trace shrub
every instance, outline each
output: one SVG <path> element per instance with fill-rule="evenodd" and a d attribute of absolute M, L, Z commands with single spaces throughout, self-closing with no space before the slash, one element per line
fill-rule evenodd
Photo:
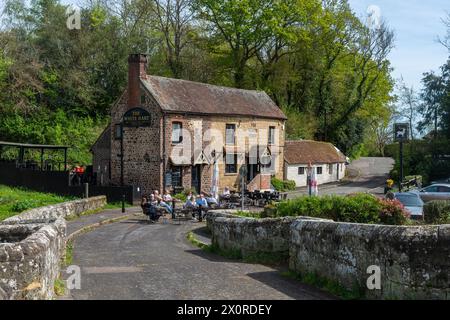
<path fill-rule="evenodd" d="M 424 217 L 426 222 L 430 224 L 443 224 L 450 223 L 450 201 L 431 201 L 426 203 L 424 207 Z"/>
<path fill-rule="evenodd" d="M 390 225 L 405 225 L 410 217 L 410 214 L 405 210 L 404 206 L 400 201 L 396 200 L 379 200 L 382 205 L 382 208 L 380 214 L 380 219 L 382 223 Z"/>
<path fill-rule="evenodd" d="M 377 223 L 381 220 L 379 216 L 381 209 L 381 205 L 377 198 L 371 195 L 365 194 L 358 194 L 345 197 L 335 196 L 313 197 L 304 197 L 280 203 L 277 208 L 277 216 L 306 216 L 330 219 L 341 222 L 370 223 Z"/>
<path fill-rule="evenodd" d="M 296 189 L 296 182 L 292 180 L 287 180 L 283 182 L 284 185 L 284 189 L 287 191 L 292 191 Z"/>
<path fill-rule="evenodd" d="M 274 190 L 280 191 L 284 191 L 283 188 L 284 188 L 284 184 L 282 180 L 276 178 L 272 178 L 271 182 L 272 186 L 276 189 Z"/>
<path fill-rule="evenodd" d="M 409 215 L 400 202 L 396 201 L 381 200 L 372 195 L 359 193 L 345 197 L 337 196 L 311 197 L 303 197 L 283 202 L 277 205 L 276 217 L 293 216 L 305 216 L 329 219 L 339 222 L 362 223 L 374 224 L 381 223 L 393 225 L 402 225 L 408 222 Z"/>
<path fill-rule="evenodd" d="M 272 178 L 271 183 L 275 190 L 282 192 L 288 191 L 292 191 L 296 189 L 296 182 L 291 180 L 288 180 L 284 181 L 276 178 Z"/>
<path fill-rule="evenodd" d="M 187 195 L 183 193 L 178 193 L 180 194 L 176 194 L 172 197 L 175 199 L 179 200 L 183 202 L 186 202 L 187 198 Z"/>

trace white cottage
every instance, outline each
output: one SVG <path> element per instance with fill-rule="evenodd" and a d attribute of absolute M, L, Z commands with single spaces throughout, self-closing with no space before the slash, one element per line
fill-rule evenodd
<path fill-rule="evenodd" d="M 285 178 L 296 182 L 296 187 L 302 187 L 307 186 L 307 182 L 308 166 L 311 165 L 316 171 L 319 185 L 339 181 L 345 177 L 347 157 L 334 146 L 330 143 L 306 140 L 300 140 L 298 141 L 286 141 L 285 148 Z"/>

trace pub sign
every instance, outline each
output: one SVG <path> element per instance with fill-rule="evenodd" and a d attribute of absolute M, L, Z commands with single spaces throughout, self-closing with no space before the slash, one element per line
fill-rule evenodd
<path fill-rule="evenodd" d="M 149 112 L 141 108 L 135 108 L 130 110 L 129 110 L 124 114 L 123 119 L 123 126 L 126 127 L 147 127 L 151 126 L 151 116 Z"/>
<path fill-rule="evenodd" d="M 397 142 L 403 141 L 407 141 L 409 137 L 409 124 L 407 123 L 395 123 L 394 126 L 394 140 Z"/>

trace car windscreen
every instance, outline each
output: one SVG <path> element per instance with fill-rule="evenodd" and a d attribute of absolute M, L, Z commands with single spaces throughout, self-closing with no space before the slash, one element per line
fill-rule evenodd
<path fill-rule="evenodd" d="M 408 206 L 422 206 L 422 204 L 418 197 L 417 197 L 413 195 L 397 195 L 396 197 L 403 205 Z"/>

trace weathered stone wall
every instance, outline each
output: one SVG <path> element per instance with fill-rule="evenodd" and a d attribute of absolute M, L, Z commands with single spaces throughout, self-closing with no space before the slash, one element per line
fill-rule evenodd
<path fill-rule="evenodd" d="M 106 197 L 104 196 L 93 197 L 93 198 L 77 200 L 48 206 L 29 210 L 21 214 L 5 220 L 5 222 L 9 224 L 18 223 L 25 221 L 39 220 L 56 219 L 61 217 L 64 218 L 78 215 L 84 212 L 95 210 L 102 207 L 106 205 Z"/>
<path fill-rule="evenodd" d="M 7 225 L 0 225 L 0 299 L 23 300 L 51 299 L 53 297 L 54 283 L 58 277 L 61 254 L 64 250 L 65 246 L 65 241 L 66 223 L 62 218 L 55 220 L 45 221 L 39 224 L 27 224 L 25 221 L 20 224 L 11 226 Z M 15 242 L 20 234 L 26 237 L 19 242 Z M 9 233 L 13 235 L 11 239 L 5 235 Z"/>
<path fill-rule="evenodd" d="M 322 277 L 339 282 L 348 289 L 360 288 L 364 290 L 367 298 L 400 299 L 450 299 L 450 225 L 436 226 L 406 227 L 356 224 L 313 221 L 297 220 L 292 225 L 291 230 L 290 253 L 290 268 L 301 273 L 314 273 Z M 370 275 L 366 270 L 371 266 L 379 266 L 381 270 L 381 290 L 367 290 L 367 280 Z"/>
<path fill-rule="evenodd" d="M 291 270 L 304 274 L 315 274 L 323 278 L 336 282 L 350 290 L 359 289 L 365 292 L 365 296 L 370 299 L 450 299 L 450 225 L 413 227 L 336 223 L 330 220 L 326 220 L 304 217 L 277 219 L 254 219 L 238 217 L 233 210 L 218 210 L 209 212 L 206 218 L 208 227 L 212 235 L 212 244 L 223 250 L 240 250 L 243 255 L 255 253 L 279 253 L 288 255 Z M 370 266 L 379 266 L 381 273 L 381 290 L 367 290 L 368 270 Z"/>
<path fill-rule="evenodd" d="M 244 218 L 233 215 L 236 212 L 232 210 L 222 210 L 218 211 L 211 211 L 206 218 L 208 228 L 212 235 L 212 244 L 223 250 L 237 250 L 241 252 L 243 256 L 251 254 L 274 253 L 288 256 L 289 251 L 290 233 L 290 226 L 296 218 L 258 219 Z"/>
<path fill-rule="evenodd" d="M 30 210 L 20 215 L 6 220 L 0 224 L 0 300 L 9 299 L 17 300 L 26 299 L 52 299 L 54 295 L 54 283 L 59 274 L 61 257 L 65 249 L 66 233 L 66 222 L 64 218 L 80 214 L 84 212 L 100 208 L 106 204 L 106 196 L 74 201 Z"/>

